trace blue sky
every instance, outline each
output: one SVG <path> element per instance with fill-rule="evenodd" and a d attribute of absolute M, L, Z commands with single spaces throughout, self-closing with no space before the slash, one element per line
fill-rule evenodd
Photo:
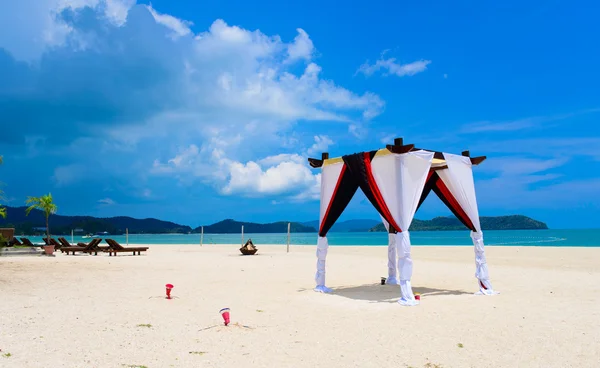
<path fill-rule="evenodd" d="M 8 205 L 23 205 L 27 196 L 53 192 L 61 214 L 120 215 L 160 218 L 194 226 L 229 218 L 249 221 L 310 220 L 318 218 L 319 172 L 309 168 L 305 159 L 326 150 L 333 156 L 379 148 L 399 135 L 421 147 L 457 153 L 467 148 L 475 155 L 488 155 L 488 160 L 474 171 L 481 215 L 524 214 L 547 222 L 553 228 L 594 227 L 600 212 L 600 129 L 596 123 L 600 117 L 600 54 L 596 45 L 600 33 L 595 16 L 600 8 L 594 1 L 576 6 L 566 1 L 522 2 L 436 2 L 425 5 L 413 2 L 348 2 L 344 7 L 324 2 L 171 1 L 99 0 L 23 0 L 0 2 L 0 151 L 6 161 L 0 170 Z M 356 197 L 342 218 L 378 218 L 377 213 L 361 195 Z M 433 196 L 415 216 L 424 219 L 451 213 Z"/>

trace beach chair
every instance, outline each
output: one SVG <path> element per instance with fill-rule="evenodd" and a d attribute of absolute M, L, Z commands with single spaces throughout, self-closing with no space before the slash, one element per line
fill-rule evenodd
<path fill-rule="evenodd" d="M 20 239 L 23 245 L 28 246 L 35 247 L 36 245 L 31 242 L 28 238 L 22 237 Z"/>
<path fill-rule="evenodd" d="M 58 240 L 61 244 L 62 246 L 66 247 L 70 247 L 75 246 L 68 242 L 66 238 L 62 237 L 59 237 Z"/>
<path fill-rule="evenodd" d="M 22 246 L 23 244 L 15 237 L 9 242 L 9 246 Z"/>
<path fill-rule="evenodd" d="M 23 245 L 17 238 L 13 237 L 13 238 L 5 242 L 1 243 L 0 244 L 1 245 L 7 247 L 11 247 L 17 245 Z"/>
<path fill-rule="evenodd" d="M 61 252 L 69 254 L 70 251 L 74 256 L 75 252 L 91 253 L 95 253 L 97 256 L 98 249 L 96 249 L 97 245 L 99 244 L 102 239 L 96 238 L 91 241 L 87 244 L 81 242 L 76 245 L 64 246 L 60 248 Z"/>
<path fill-rule="evenodd" d="M 97 252 L 100 251 L 106 251 L 111 247 L 107 246 L 100 246 L 99 244 L 101 243 L 102 239 L 100 238 L 98 238 L 97 243 L 96 241 L 92 248 L 96 256 L 97 254 Z M 88 246 L 84 243 L 80 242 L 76 244 L 78 245 L 76 246 Z M 94 241 L 90 242 L 91 243 Z"/>
<path fill-rule="evenodd" d="M 109 245 L 108 251 L 110 256 L 114 255 L 115 256 L 120 252 L 133 252 L 133 255 L 137 255 L 135 254 L 141 255 L 141 251 L 146 251 L 150 248 L 148 247 L 124 247 L 114 240 L 112 239 L 106 239 L 106 241 Z"/>
<path fill-rule="evenodd" d="M 101 251 L 98 246 L 102 239 L 98 238 L 95 238 L 87 244 L 83 243 L 78 243 L 77 246 L 61 247 L 60 251 L 64 253 L 66 252 L 68 256 L 70 251 L 73 255 L 77 252 L 90 253 L 88 254 L 94 253 L 96 256 L 98 253 L 98 251 Z"/>
<path fill-rule="evenodd" d="M 56 240 L 57 239 L 52 238 L 51 237 L 49 241 L 48 238 L 43 238 L 43 240 L 46 244 L 47 245 L 53 245 L 55 248 L 55 250 L 59 250 L 62 246 L 63 245 Z"/>

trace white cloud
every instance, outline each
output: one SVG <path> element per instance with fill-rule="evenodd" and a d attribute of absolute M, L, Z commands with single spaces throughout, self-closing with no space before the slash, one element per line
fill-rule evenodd
<path fill-rule="evenodd" d="M 501 208 L 516 211 L 527 208 L 550 209 L 572 209 L 580 207 L 600 207 L 600 201 L 597 193 L 600 186 L 600 178 L 580 179 L 572 179 L 550 174 L 542 175 L 502 176 L 492 179 L 478 180 L 476 183 L 479 205 L 489 209 Z"/>
<path fill-rule="evenodd" d="M 358 68 L 357 73 L 362 73 L 367 76 L 372 76 L 375 72 L 383 70 L 383 76 L 391 75 L 395 75 L 399 77 L 410 76 L 423 72 L 427 69 L 427 66 L 432 62 L 429 60 L 419 60 L 407 64 L 403 64 L 396 62 L 396 58 L 392 58 L 384 59 L 383 57 L 386 52 L 385 50 L 382 54 L 380 59 L 373 64 L 371 64 L 367 61 Z"/>
<path fill-rule="evenodd" d="M 600 112 L 599 108 L 594 108 L 562 114 L 529 117 L 520 119 L 504 121 L 482 121 L 463 125 L 461 129 L 462 133 L 502 132 L 517 131 L 526 129 L 547 127 L 548 123 L 552 122 L 556 122 L 579 116 L 596 113 Z"/>
<path fill-rule="evenodd" d="M 229 182 L 222 188 L 221 192 L 228 195 L 235 194 L 239 194 L 252 196 L 261 195 L 292 195 L 296 198 L 299 196 L 306 196 L 310 197 L 311 190 L 320 183 L 320 174 L 314 175 L 309 167 L 305 164 L 306 159 L 297 155 L 280 155 L 272 157 L 268 157 L 258 162 L 251 161 L 244 163 L 236 162 L 232 162 L 229 168 Z"/>
<path fill-rule="evenodd" d="M 397 135 L 393 134 L 386 134 L 384 135 L 383 135 L 380 141 L 383 145 L 392 144 L 395 138 L 397 138 Z"/>
<path fill-rule="evenodd" d="M 68 10 L 76 12 L 85 8 L 89 8 L 99 11 L 106 20 L 118 27 L 125 23 L 130 8 L 135 4 L 135 0 L 19 0 L 0 2 L 0 47 L 5 48 L 18 60 L 31 62 L 36 60 L 44 52 L 50 48 L 64 45 L 69 36 L 73 36 L 73 42 L 77 43 L 77 35 L 73 35 L 78 31 L 60 17 L 61 12 Z"/>
<path fill-rule="evenodd" d="M 538 138 L 526 138 L 518 139 L 478 141 L 473 145 L 473 150 L 482 152 L 495 153 L 500 153 L 525 154 L 550 157 L 573 158 L 579 156 L 590 157 L 595 160 L 600 161 L 600 152 L 598 148 L 600 145 L 600 137 L 563 137 L 559 138 L 549 137 L 540 137 Z"/>
<path fill-rule="evenodd" d="M 361 124 L 350 124 L 348 127 L 348 133 L 358 139 L 363 139 L 367 137 L 368 135 L 368 129 L 365 125 Z"/>
<path fill-rule="evenodd" d="M 383 112 L 384 102 L 374 93 L 356 94 L 320 77 L 321 66 L 309 62 L 301 74 L 291 73 L 286 58 L 304 58 L 309 60 L 314 47 L 306 32 L 298 28 L 299 34 L 293 42 L 283 42 L 279 36 L 268 36 L 257 30 L 253 31 L 229 25 L 222 19 L 215 20 L 208 30 L 193 36 L 187 22 L 167 14 L 162 14 L 150 6 L 138 5 L 130 9 L 123 25 L 101 24 L 99 29 L 78 29 L 84 25 L 56 19 L 80 37 L 71 37 L 73 44 L 64 44 L 64 37 L 54 43 L 64 48 L 59 56 L 66 57 L 84 44 L 93 51 L 94 64 L 111 63 L 111 68 L 91 69 L 90 62 L 80 55 L 68 60 L 72 69 L 79 68 L 80 72 L 99 73 L 94 86 L 110 85 L 107 80 L 120 80 L 129 75 L 139 83 L 142 73 L 147 71 L 148 79 L 169 78 L 153 85 L 136 86 L 113 82 L 116 88 L 134 88 L 127 96 L 153 97 L 158 104 L 172 101 L 179 113 L 209 112 L 220 118 L 224 111 L 231 111 L 227 115 L 236 115 L 234 121 L 270 118 L 275 125 L 282 121 L 313 120 L 344 121 L 371 119 Z M 108 8 L 122 18 L 131 1 L 118 0 L 121 7 L 115 5 L 117 0 L 71 0 L 45 10 L 47 14 L 52 14 L 55 7 L 79 9 L 85 6 L 96 9 L 98 16 L 104 16 Z M 127 68 L 140 71 L 123 76 L 107 75 L 112 70 L 122 70 Z M 0 39 L 0 45 L 15 55 L 8 41 L 19 38 L 19 32 L 11 38 Z M 145 12 L 152 14 L 157 26 L 148 28 Z M 179 40 L 160 40 L 160 32 L 167 35 L 177 34 Z M 0 6 L 0 14 L 13 12 L 13 8 Z M 79 80 L 91 77 L 76 74 L 71 77 Z M 31 42 L 19 42 L 22 47 L 31 47 Z M 0 26 L 0 34 L 7 34 L 8 30 Z M 72 65 L 80 59 L 83 65 Z M 239 116 L 250 116 L 244 120 Z"/>
<path fill-rule="evenodd" d="M 315 143 L 307 150 L 308 155 L 313 155 L 318 154 L 323 152 L 327 152 L 329 146 L 333 144 L 334 143 L 328 136 L 324 135 L 317 135 L 319 136 L 314 136 Z"/>
<path fill-rule="evenodd" d="M 302 29 L 298 28 L 297 30 L 298 34 L 295 38 L 293 43 L 288 46 L 288 61 L 292 62 L 299 59 L 304 59 L 308 61 L 311 59 L 314 51 L 314 46 L 312 41 L 306 32 Z"/>
<path fill-rule="evenodd" d="M 540 121 L 539 118 L 526 118 L 524 119 L 516 120 L 512 121 L 498 122 L 483 121 L 474 123 L 467 124 L 462 127 L 461 132 L 466 133 L 496 132 L 509 131 L 513 131 L 522 130 L 533 127 Z"/>
<path fill-rule="evenodd" d="M 222 149 L 213 148 L 207 160 L 202 159 L 202 154 L 196 146 L 192 145 L 170 160 L 165 165 L 156 160 L 151 171 L 156 174 L 176 174 L 178 178 L 190 183 L 190 178 L 199 178 L 212 185 L 223 195 L 240 195 L 248 197 L 283 196 L 293 200 L 306 200 L 318 198 L 320 186 L 320 173 L 314 173 L 308 165 L 306 157 L 296 154 L 281 154 L 269 156 L 261 159 L 242 162 L 228 158 Z"/>
<path fill-rule="evenodd" d="M 69 164 L 71 165 L 60 166 L 55 168 L 53 178 L 56 186 L 66 186 L 77 182 L 81 180 L 85 176 L 87 169 L 85 166 L 78 164 Z"/>
<path fill-rule="evenodd" d="M 147 8 L 152 15 L 156 22 L 168 28 L 173 31 L 172 36 L 175 38 L 188 35 L 192 33 L 191 29 L 189 27 L 194 24 L 189 21 L 183 20 L 167 14 L 162 14 L 158 12 L 150 5 L 147 6 Z"/>
<path fill-rule="evenodd" d="M 297 200 L 314 198 L 319 180 L 302 156 L 280 152 L 304 153 L 327 149 L 333 142 L 329 137 L 318 135 L 311 143 L 300 140 L 313 128 L 303 128 L 307 121 L 357 126 L 383 113 L 385 103 L 378 95 L 368 92 L 353 92 L 323 77 L 321 66 L 312 60 L 316 48 L 308 34 L 298 27 L 294 40 L 283 40 L 277 35 L 267 35 L 258 30 L 251 30 L 216 19 L 207 30 L 196 33 L 190 28 L 191 23 L 147 5 L 136 4 L 131 0 L 45 0 L 45 6 L 34 9 L 52 20 L 55 30 L 65 26 L 63 34 L 54 34 L 53 46 L 34 47 L 23 30 L 16 32 L 19 46 L 0 36 L 0 46 L 19 59 L 18 54 L 41 65 L 28 71 L 30 78 L 15 84 L 15 91 L 26 89 L 30 80 L 48 81 L 42 88 L 48 95 L 56 96 L 55 106 L 66 106 L 60 113 L 61 130 L 48 129 L 47 114 L 37 110 L 38 116 L 28 115 L 30 131 L 36 124 L 39 134 L 46 137 L 70 135 L 78 142 L 93 143 L 104 153 L 93 158 L 109 167 L 125 167 L 125 163 L 132 163 L 140 176 L 171 175 L 181 184 L 208 183 L 226 195 L 280 195 Z M 77 180 L 68 169 L 56 169 L 57 184 Z M 74 17 L 59 18 L 57 9 L 70 9 L 76 12 Z M 2 3 L 0 14 L 11 12 L 13 8 Z M 136 188 L 138 197 L 147 183 L 142 183 Z M 70 153 L 77 152 L 79 144 L 68 147 Z M 76 16 L 82 8 L 86 8 L 85 18 Z M 305 61 L 300 71 L 293 61 Z M 0 35 L 8 33 L 0 21 Z M 71 155 L 70 160 L 79 161 L 82 155 Z M 35 24 L 36 32 L 47 28 Z M 73 112 L 92 111 L 86 115 Z"/>
<path fill-rule="evenodd" d="M 116 203 L 113 199 L 106 197 L 108 198 L 105 198 L 98 200 L 98 203 L 102 205 L 115 205 Z"/>
<path fill-rule="evenodd" d="M 568 157 L 553 158 L 547 159 L 520 157 L 492 157 L 485 162 L 479 170 L 486 172 L 497 172 L 507 176 L 520 176 L 538 173 L 542 172 L 565 165 L 569 161 Z"/>
<path fill-rule="evenodd" d="M 168 161 L 171 164 L 175 167 L 181 167 L 185 165 L 189 165 L 193 163 L 195 159 L 199 152 L 197 145 L 192 144 L 186 149 L 178 155 Z"/>
<path fill-rule="evenodd" d="M 136 0 L 105 0 L 105 16 L 113 21 L 116 25 L 122 25 L 126 22 L 129 9 L 135 5 Z"/>

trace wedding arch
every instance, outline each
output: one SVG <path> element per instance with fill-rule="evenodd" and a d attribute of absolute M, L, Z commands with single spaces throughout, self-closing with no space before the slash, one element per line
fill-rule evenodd
<path fill-rule="evenodd" d="M 329 153 L 323 153 L 321 159 L 309 158 L 310 167 L 321 168 L 321 187 L 320 216 L 317 245 L 317 266 L 315 291 L 332 292 L 326 285 L 326 260 L 328 249 L 327 233 L 343 212 L 359 188 L 378 212 L 388 232 L 388 284 L 400 285 L 401 292 L 400 305 L 418 305 L 412 292 L 411 281 L 413 266 L 409 228 L 416 211 L 431 192 L 435 193 L 452 212 L 471 232 L 471 237 L 474 244 L 476 269 L 475 273 L 478 283 L 478 294 L 489 295 L 495 294 L 490 281 L 478 211 L 472 168 L 485 160 L 486 156 L 470 157 L 469 151 L 464 151 L 460 155 L 417 148 L 412 144 L 405 145 L 402 138 L 396 138 L 393 145 L 388 145 L 383 149 L 351 154 L 329 159 Z"/>

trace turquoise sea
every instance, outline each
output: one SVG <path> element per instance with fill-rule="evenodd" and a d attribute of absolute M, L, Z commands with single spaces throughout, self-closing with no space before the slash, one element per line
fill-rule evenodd
<path fill-rule="evenodd" d="M 484 231 L 484 240 L 486 245 L 512 246 L 593 247 L 600 247 L 600 229 L 577 229 L 575 230 L 522 230 Z M 457 246 L 472 246 L 469 230 L 457 231 L 411 232 L 412 244 L 416 246 L 452 245 Z M 130 234 L 127 240 L 125 235 L 110 235 L 105 238 L 111 238 L 124 245 L 128 244 L 200 244 L 200 234 Z M 382 246 L 387 245 L 387 233 L 362 233 L 344 232 L 346 233 L 328 233 L 329 245 L 334 246 L 356 245 L 369 246 Z M 244 234 L 244 241 L 251 237 L 254 244 L 258 246 L 262 244 L 285 245 L 287 241 L 287 234 Z M 238 244 L 242 243 L 241 234 L 204 234 L 203 244 Z M 290 241 L 291 245 L 316 245 L 317 233 L 292 233 Z M 87 242 L 92 239 L 84 239 L 76 235 L 73 240 L 77 242 Z M 42 237 L 29 237 L 34 242 L 42 242 Z M 71 241 L 71 236 L 67 235 L 67 240 Z"/>

